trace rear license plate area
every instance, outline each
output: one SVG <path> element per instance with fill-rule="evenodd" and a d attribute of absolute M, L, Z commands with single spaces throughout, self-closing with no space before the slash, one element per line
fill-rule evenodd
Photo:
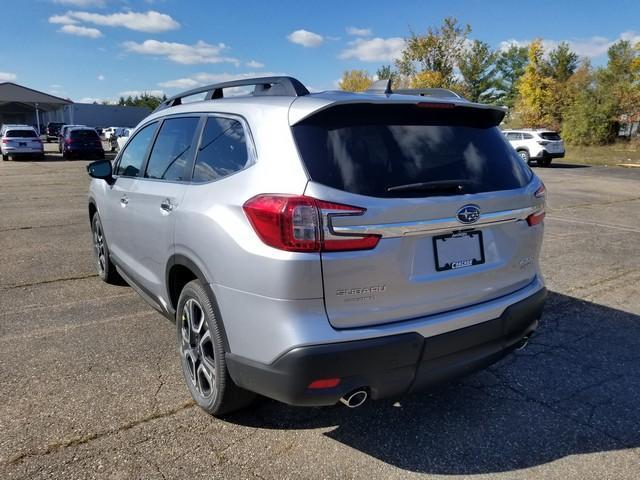
<path fill-rule="evenodd" d="M 26 147 L 27 145 L 27 143 L 25 142 L 19 142 L 19 146 L 22 147 Z"/>
<path fill-rule="evenodd" d="M 435 265 L 436 271 L 440 272 L 468 267 L 485 263 L 483 239 L 481 231 L 468 231 L 442 235 L 433 237 L 433 242 Z"/>

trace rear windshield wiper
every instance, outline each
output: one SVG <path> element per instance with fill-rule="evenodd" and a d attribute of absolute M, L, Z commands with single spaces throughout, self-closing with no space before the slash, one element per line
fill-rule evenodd
<path fill-rule="evenodd" d="M 441 193 L 450 194 L 462 194 L 471 182 L 464 180 L 441 180 L 439 181 L 421 182 L 388 187 L 386 192 L 423 192 L 433 194 Z"/>

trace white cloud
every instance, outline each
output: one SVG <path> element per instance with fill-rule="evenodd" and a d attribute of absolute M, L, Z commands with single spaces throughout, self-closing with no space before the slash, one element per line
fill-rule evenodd
<path fill-rule="evenodd" d="M 101 74 L 100 73 L 97 77 L 98 80 L 101 81 L 105 80 L 105 76 Z"/>
<path fill-rule="evenodd" d="M 168 80 L 170 81 L 160 82 L 158 85 L 161 87 L 166 88 L 187 89 L 195 87 L 201 84 L 199 82 L 191 78 L 178 78 L 180 79 Z"/>
<path fill-rule="evenodd" d="M 266 65 L 263 63 L 259 62 L 255 60 L 250 60 L 250 61 L 245 63 L 245 67 L 246 66 L 250 68 L 259 69 L 264 67 Z"/>
<path fill-rule="evenodd" d="M 48 86 L 50 87 L 49 88 L 54 90 L 58 90 L 64 87 L 61 86 L 63 85 L 56 84 L 52 84 Z"/>
<path fill-rule="evenodd" d="M 80 23 L 76 20 L 67 15 L 54 15 L 48 18 L 49 23 L 56 24 L 68 25 L 71 24 L 76 24 Z"/>
<path fill-rule="evenodd" d="M 317 47 L 324 42 L 324 38 L 319 34 L 302 29 L 300 29 L 293 32 L 286 37 L 290 42 L 301 45 L 305 47 Z"/>
<path fill-rule="evenodd" d="M 640 33 L 633 31 L 627 31 L 621 33 L 619 37 L 615 39 L 610 39 L 600 36 L 594 36 L 589 38 L 561 40 L 545 39 L 542 40 L 543 48 L 547 51 L 554 49 L 564 40 L 573 51 L 581 57 L 596 58 L 605 55 L 610 47 L 619 40 L 629 40 L 632 44 L 640 41 Z M 524 46 L 529 44 L 531 40 L 523 40 L 509 39 L 511 40 L 502 41 L 499 46 L 500 50 L 507 50 L 511 45 Z"/>
<path fill-rule="evenodd" d="M 358 39 L 348 43 L 348 48 L 342 51 L 339 55 L 339 59 L 349 59 L 354 58 L 364 62 L 389 62 L 394 60 L 400 56 L 405 43 L 403 38 L 398 37 L 386 38 Z"/>
<path fill-rule="evenodd" d="M 3 82 L 12 82 L 16 80 L 17 76 L 16 74 L 7 72 L 0 72 L 0 81 Z"/>
<path fill-rule="evenodd" d="M 91 97 L 84 97 L 77 101 L 79 103 L 97 103 L 101 104 L 106 101 L 107 102 L 112 103 L 113 101 L 111 100 L 99 98 Z"/>
<path fill-rule="evenodd" d="M 195 64 L 224 63 L 232 63 L 239 66 L 239 61 L 234 58 L 222 55 L 222 52 L 228 48 L 223 42 L 216 45 L 209 44 L 203 41 L 198 41 L 195 45 L 190 45 L 174 42 L 163 42 L 155 40 L 147 40 L 142 43 L 137 43 L 132 41 L 124 42 L 123 45 L 127 51 L 144 55 L 149 55 L 165 57 L 176 63 L 190 65 Z"/>
<path fill-rule="evenodd" d="M 123 91 L 118 93 L 118 96 L 126 97 L 131 96 L 133 97 L 138 96 L 145 94 L 153 96 L 160 96 L 160 97 L 164 95 L 164 91 L 155 89 L 153 90 L 129 90 Z"/>
<path fill-rule="evenodd" d="M 168 31 L 178 29 L 181 25 L 169 15 L 160 13 L 156 11 L 148 11 L 144 13 L 131 11 L 111 14 L 102 14 L 80 11 L 70 11 L 62 15 L 55 16 L 58 20 L 65 19 L 71 19 L 102 26 L 117 27 L 121 27 L 133 30 L 151 33 Z"/>
<path fill-rule="evenodd" d="M 77 7 L 82 8 L 96 7 L 101 8 L 107 5 L 105 0 L 53 0 L 53 3 L 64 5 L 68 5 Z"/>
<path fill-rule="evenodd" d="M 355 36 L 365 37 L 370 36 L 373 34 L 372 30 L 369 28 L 359 28 L 351 26 L 346 28 L 346 32 L 348 35 Z"/>
<path fill-rule="evenodd" d="M 63 25 L 58 31 L 62 33 L 92 38 L 97 38 L 102 37 L 102 32 L 96 28 L 92 28 L 76 25 Z"/>

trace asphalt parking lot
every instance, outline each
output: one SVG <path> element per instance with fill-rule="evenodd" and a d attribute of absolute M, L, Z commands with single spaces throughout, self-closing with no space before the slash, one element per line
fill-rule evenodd
<path fill-rule="evenodd" d="M 91 252 L 86 196 L 88 182 L 83 161 L 64 161 L 52 154 L 44 161 L 0 162 L 0 479 L 142 478 L 386 478 L 475 476 L 479 478 L 638 479 L 640 468 L 640 170 L 561 165 L 536 170 L 548 186 L 548 212 L 542 262 L 550 293 L 540 330 L 528 347 L 485 371 L 431 391 L 406 397 L 399 402 L 372 402 L 355 411 L 342 407 L 307 409 L 290 407 L 268 400 L 259 400 L 253 409 L 221 420 L 209 417 L 193 405 L 181 378 L 173 325 L 149 307 L 128 287 L 107 286 L 96 277 Z"/>

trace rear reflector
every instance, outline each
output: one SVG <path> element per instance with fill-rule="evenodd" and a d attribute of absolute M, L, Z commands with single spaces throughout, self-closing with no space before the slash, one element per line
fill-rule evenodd
<path fill-rule="evenodd" d="M 326 389 L 333 388 L 339 385 L 341 380 L 340 378 L 332 378 L 326 379 L 316 380 L 309 384 L 307 388 L 310 389 Z"/>
<path fill-rule="evenodd" d="M 541 210 L 528 216 L 526 220 L 529 226 L 533 226 L 541 223 L 544 219 L 545 215 L 545 211 Z"/>
<path fill-rule="evenodd" d="M 244 204 L 243 208 L 255 232 L 264 243 L 280 250 L 300 252 L 342 251 L 365 250 L 374 248 L 379 240 L 379 235 L 353 236 L 342 236 L 338 238 L 325 239 L 323 233 L 323 223 L 328 221 L 329 216 L 333 214 L 343 216 L 360 215 L 366 212 L 363 208 L 323 201 L 304 196 L 269 194 L 254 196 Z"/>

